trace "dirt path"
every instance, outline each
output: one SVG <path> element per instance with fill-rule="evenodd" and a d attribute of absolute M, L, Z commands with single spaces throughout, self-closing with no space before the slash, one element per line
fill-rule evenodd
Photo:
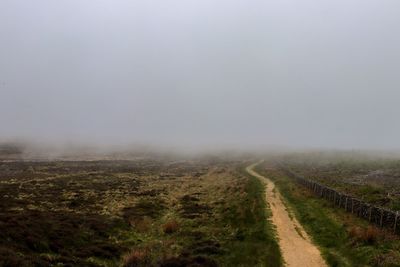
<path fill-rule="evenodd" d="M 254 171 L 254 167 L 259 164 L 257 163 L 247 166 L 246 171 L 253 176 L 258 178 L 266 185 L 266 199 L 269 204 L 272 211 L 272 222 L 276 227 L 283 258 L 287 266 L 292 267 L 292 266 L 307 267 L 320 267 L 327 266 L 318 249 L 311 241 L 309 237 L 302 227 L 293 215 L 288 212 L 282 200 L 279 192 L 272 181 Z"/>

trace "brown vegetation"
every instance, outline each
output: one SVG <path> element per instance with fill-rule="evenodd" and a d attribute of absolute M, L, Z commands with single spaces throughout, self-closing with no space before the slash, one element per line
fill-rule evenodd
<path fill-rule="evenodd" d="M 16 161 L 0 162 L 0 266 L 45 266 L 54 265 L 77 266 L 155 266 L 216 266 L 219 260 L 227 255 L 227 247 L 233 242 L 239 242 L 234 249 L 240 250 L 240 243 L 245 238 L 238 239 L 226 221 L 227 214 L 242 210 L 247 204 L 232 206 L 233 200 L 237 203 L 247 196 L 243 189 L 247 179 L 236 172 L 237 164 L 229 162 L 189 161 L 174 162 L 164 161 L 138 160 L 136 161 L 49 161 L 38 162 Z M 240 188 L 243 194 L 237 195 L 236 188 Z"/>
<path fill-rule="evenodd" d="M 349 229 L 349 233 L 350 237 L 354 239 L 355 241 L 360 242 L 371 244 L 374 244 L 382 235 L 381 230 L 380 230 L 373 226 L 363 227 L 358 226 L 354 226 Z"/>
<path fill-rule="evenodd" d="M 167 234 L 171 234 L 177 232 L 179 228 L 179 224 L 176 220 L 172 219 L 173 220 L 170 220 L 163 225 L 163 232 Z"/>
<path fill-rule="evenodd" d="M 134 248 L 127 254 L 123 257 L 123 266 L 126 267 L 143 267 L 150 266 L 151 262 L 151 258 L 148 249 L 142 249 Z"/>

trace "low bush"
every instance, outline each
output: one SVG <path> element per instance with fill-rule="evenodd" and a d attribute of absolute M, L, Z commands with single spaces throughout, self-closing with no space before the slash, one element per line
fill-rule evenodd
<path fill-rule="evenodd" d="M 364 243 L 369 244 L 374 244 L 378 239 L 381 234 L 380 233 L 379 229 L 373 226 L 368 226 L 367 228 L 356 226 L 350 228 L 349 232 L 349 236 L 355 241 Z"/>
<path fill-rule="evenodd" d="M 175 220 L 173 219 L 165 223 L 162 227 L 165 234 L 171 234 L 177 232 L 179 229 L 179 223 Z"/>
<path fill-rule="evenodd" d="M 123 257 L 123 266 L 126 267 L 141 267 L 150 266 L 151 264 L 151 259 L 150 254 L 148 249 L 140 248 L 134 248 L 127 254 Z"/>

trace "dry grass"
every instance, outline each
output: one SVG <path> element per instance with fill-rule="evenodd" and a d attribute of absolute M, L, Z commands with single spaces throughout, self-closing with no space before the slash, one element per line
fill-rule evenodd
<path fill-rule="evenodd" d="M 256 205 L 253 199 L 258 198 L 258 194 L 248 195 L 246 184 L 250 181 L 236 171 L 239 163 L 231 162 L 214 163 L 207 161 L 166 161 L 139 160 L 134 161 L 8 162 L 0 162 L 0 220 L 2 224 L 0 234 L 0 266 L 109 266 L 113 263 L 123 266 L 215 266 L 219 263 L 228 263 L 224 266 L 235 266 L 234 260 L 239 259 L 245 262 L 263 257 L 268 242 L 257 240 L 246 241 L 245 237 L 256 231 L 262 233 L 257 223 L 264 221 L 258 211 L 265 210 Z M 239 226 L 243 227 L 237 238 L 234 234 Z M 247 222 L 247 218 L 254 215 L 257 219 Z M 237 223 L 237 217 L 239 213 L 242 221 Z M 255 249 L 260 253 L 254 256 Z M 244 266 L 255 266 L 251 263 Z"/>
<path fill-rule="evenodd" d="M 126 267 L 136 267 L 149 266 L 151 263 L 151 259 L 150 254 L 148 249 L 138 248 L 134 248 L 127 254 L 123 257 L 123 266 Z"/>
<path fill-rule="evenodd" d="M 138 232 L 142 233 L 146 233 L 150 231 L 153 222 L 152 219 L 149 217 L 145 216 L 141 218 L 135 218 L 130 220 L 129 222 L 132 227 Z"/>
<path fill-rule="evenodd" d="M 179 229 L 179 223 L 174 219 L 172 219 L 165 223 L 162 227 L 165 234 L 171 234 L 177 232 Z"/>
<path fill-rule="evenodd" d="M 369 226 L 366 228 L 355 226 L 350 228 L 349 233 L 350 237 L 356 241 L 371 244 L 373 244 L 379 239 L 381 235 L 381 231 L 375 227 L 373 226 Z"/>

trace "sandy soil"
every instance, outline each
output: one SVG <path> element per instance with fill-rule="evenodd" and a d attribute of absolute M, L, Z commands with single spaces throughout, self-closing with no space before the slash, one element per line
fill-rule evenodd
<path fill-rule="evenodd" d="M 296 219 L 293 214 L 289 214 L 282 200 L 279 192 L 272 181 L 254 171 L 254 167 L 259 163 L 255 163 L 246 168 L 247 172 L 261 180 L 266 185 L 266 199 L 269 204 L 272 211 L 272 222 L 276 227 L 283 258 L 287 266 L 292 267 L 292 266 L 307 267 L 318 267 L 327 266 L 318 249 L 312 242 L 300 223 Z"/>

